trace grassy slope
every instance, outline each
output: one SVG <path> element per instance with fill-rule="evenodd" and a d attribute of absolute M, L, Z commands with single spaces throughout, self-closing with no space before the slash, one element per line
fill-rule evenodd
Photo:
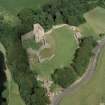
<path fill-rule="evenodd" d="M 105 32 L 105 23 L 104 25 L 105 21 L 105 9 L 100 7 L 96 7 L 96 8 L 92 10 L 87 13 L 84 14 L 84 16 L 87 21 L 97 34 L 99 34 Z"/>
<path fill-rule="evenodd" d="M 9 88 L 8 86 L 9 92 L 9 100 L 8 105 L 25 105 L 25 104 L 21 97 L 19 91 L 18 86 L 12 79 L 8 84 Z"/>
<path fill-rule="evenodd" d="M 71 63 L 73 58 L 73 54 L 75 53 L 75 50 L 77 47 L 73 34 L 73 33 L 69 28 L 65 26 L 66 27 L 63 27 L 53 31 L 51 35 L 53 38 L 55 42 L 55 56 L 51 61 L 47 61 L 40 64 L 35 65 L 35 70 L 37 70 L 37 72 L 44 76 L 49 76 L 49 74 L 51 74 L 54 70 L 55 69 L 60 67 L 61 66 L 65 66 Z"/>
<path fill-rule="evenodd" d="M 95 74 L 91 80 L 86 84 L 88 85 L 83 86 L 75 92 L 72 96 L 68 96 L 64 97 L 61 103 L 59 104 L 62 105 L 100 105 L 100 103 L 105 102 L 105 48 L 104 48 L 102 53 L 98 62 L 97 69 L 96 73 Z"/>

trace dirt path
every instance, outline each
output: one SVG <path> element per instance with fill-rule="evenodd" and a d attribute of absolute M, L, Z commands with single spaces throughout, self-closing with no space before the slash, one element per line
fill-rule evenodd
<path fill-rule="evenodd" d="M 67 26 L 67 24 L 62 24 L 58 25 L 54 25 L 49 31 L 45 32 L 46 36 L 48 34 L 51 34 L 53 30 L 61 28 L 65 26 Z"/>
<path fill-rule="evenodd" d="M 103 48 L 104 46 L 105 48 L 105 39 L 102 39 L 95 48 L 93 52 L 94 54 L 94 55 L 90 60 L 90 62 L 87 69 L 85 73 L 81 78 L 71 85 L 66 89 L 65 89 L 63 93 L 62 93 L 57 96 L 55 96 L 51 104 L 52 105 L 59 105 L 59 104 L 64 96 L 68 95 L 72 95 L 75 91 L 83 85 L 87 83 L 91 78 L 94 74 L 96 70 L 97 62 L 99 58 L 101 52 Z"/>

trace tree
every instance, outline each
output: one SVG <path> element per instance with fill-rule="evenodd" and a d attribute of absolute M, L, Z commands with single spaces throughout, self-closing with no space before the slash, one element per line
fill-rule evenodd
<path fill-rule="evenodd" d="M 55 24 L 59 24 L 63 23 L 63 17 L 59 11 L 56 12 L 55 20 Z"/>
<path fill-rule="evenodd" d="M 5 105 L 7 105 L 6 102 L 6 98 L 2 96 L 3 93 L 6 89 L 5 84 L 7 79 L 6 78 L 5 71 L 5 67 L 4 56 L 2 52 L 0 50 L 0 105 L 4 104 L 5 102 Z"/>
<path fill-rule="evenodd" d="M 33 24 L 34 20 L 33 22 L 33 17 L 34 13 L 32 9 L 24 8 L 26 9 L 22 9 L 18 14 L 19 15 L 17 15 L 22 22 L 22 23 L 26 24 L 24 23 L 28 23 Z"/>
<path fill-rule="evenodd" d="M 79 76 L 81 76 L 85 71 L 88 65 L 90 58 L 92 55 L 92 51 L 93 49 L 96 45 L 97 44 L 93 37 L 90 36 L 90 37 L 83 38 L 80 44 L 80 48 L 78 49 L 77 50 L 75 54 L 75 57 L 74 57 L 72 65 Z"/>
<path fill-rule="evenodd" d="M 64 88 L 68 87 L 68 86 L 74 82 L 77 78 L 77 75 L 72 67 L 64 67 L 66 68 L 56 69 L 54 72 L 54 74 L 52 74 L 52 78 L 54 82 Z"/>
<path fill-rule="evenodd" d="M 21 21 L 21 23 L 19 27 L 20 29 L 19 30 L 20 32 L 18 33 L 25 33 L 30 31 L 31 29 L 32 31 L 34 20 L 34 13 L 32 9 L 25 9 L 27 8 L 23 9 L 19 12 L 17 16 L 18 16 Z"/>
<path fill-rule="evenodd" d="M 38 87 L 36 92 L 34 92 L 36 93 L 32 95 L 31 100 L 31 105 L 42 105 L 43 102 L 43 105 L 46 105 L 46 103 L 49 105 L 50 103 L 50 102 L 46 93 L 47 93 L 46 89 L 39 87 Z M 43 97 L 43 98 L 42 99 L 42 97 Z"/>

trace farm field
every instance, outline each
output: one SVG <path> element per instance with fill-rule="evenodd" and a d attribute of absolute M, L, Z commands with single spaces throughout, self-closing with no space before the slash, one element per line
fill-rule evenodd
<path fill-rule="evenodd" d="M 105 9 L 100 7 L 96 7 L 96 8 L 84 14 L 84 16 L 87 22 L 94 30 L 99 36 L 100 33 L 104 33 L 105 31 L 105 23 L 104 25 L 105 21 Z"/>
<path fill-rule="evenodd" d="M 49 42 L 52 42 L 52 40 L 54 41 L 54 49 L 53 47 L 55 54 L 54 58 L 49 61 L 45 61 L 42 63 L 35 64 L 33 67 L 33 71 L 34 71 L 41 75 L 45 77 L 49 77 L 53 71 L 57 68 L 63 67 L 69 65 L 71 63 L 74 56 L 73 56 L 77 47 L 77 46 L 76 42 L 74 38 L 74 34 L 72 30 L 69 27 L 65 26 L 63 27 L 55 30 L 48 36 L 51 36 L 53 39 L 50 39 L 51 41 Z"/>
<path fill-rule="evenodd" d="M 86 84 L 81 87 L 81 88 L 74 92 L 72 96 L 65 96 L 61 102 L 60 105 L 102 105 L 100 104 L 104 105 L 101 103 L 105 103 L 105 81 L 104 83 L 105 77 L 105 71 L 104 67 L 105 57 L 105 49 L 104 47 L 103 51 L 100 56 L 97 66 L 96 70 L 97 68 L 97 71 L 96 72 L 90 81 Z"/>

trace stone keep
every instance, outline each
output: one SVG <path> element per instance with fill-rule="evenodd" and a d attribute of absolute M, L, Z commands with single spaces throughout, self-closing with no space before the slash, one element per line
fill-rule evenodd
<path fill-rule="evenodd" d="M 44 30 L 42 26 L 39 24 L 34 24 L 34 26 L 33 24 L 34 28 L 33 32 L 35 36 L 35 40 L 37 43 L 42 41 L 43 39 L 44 41 L 44 37 L 45 33 L 44 35 Z"/>

